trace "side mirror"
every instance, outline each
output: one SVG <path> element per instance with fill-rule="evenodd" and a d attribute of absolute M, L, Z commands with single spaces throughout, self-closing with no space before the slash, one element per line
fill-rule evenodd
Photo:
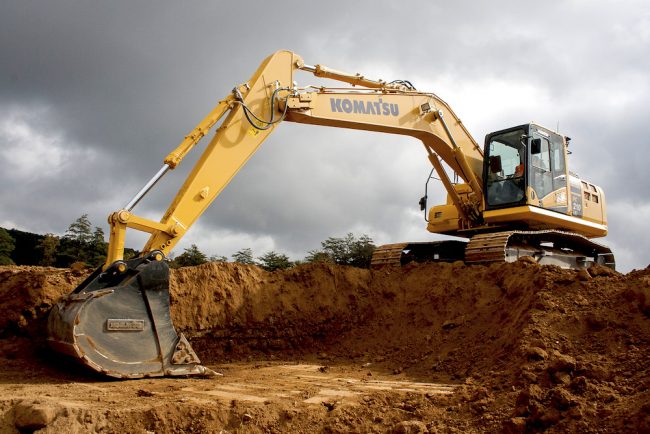
<path fill-rule="evenodd" d="M 421 197 L 419 201 L 420 210 L 422 211 L 426 210 L 427 202 L 427 197 L 426 195 L 422 197 Z"/>
<path fill-rule="evenodd" d="M 540 154 L 541 152 L 541 140 L 540 138 L 536 138 L 531 140 L 531 154 Z"/>

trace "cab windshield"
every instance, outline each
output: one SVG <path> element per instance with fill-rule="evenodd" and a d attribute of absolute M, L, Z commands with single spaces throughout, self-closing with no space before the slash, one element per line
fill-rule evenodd
<path fill-rule="evenodd" d="M 525 143 L 526 133 L 525 129 L 519 129 L 492 136 L 486 148 L 487 152 L 487 171 L 486 182 L 487 188 L 486 197 L 488 206 L 500 206 L 518 203 L 524 199 L 525 185 L 524 173 L 526 154 L 526 147 Z"/>

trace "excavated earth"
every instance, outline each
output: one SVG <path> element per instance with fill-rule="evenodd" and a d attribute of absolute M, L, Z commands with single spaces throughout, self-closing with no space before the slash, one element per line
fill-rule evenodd
<path fill-rule="evenodd" d="M 214 263 L 172 271 L 170 290 L 174 325 L 189 338 L 204 364 L 222 373 L 224 377 L 112 381 L 90 373 L 45 348 L 44 321 L 51 306 L 84 278 L 85 272 L 41 267 L 0 267 L 0 433 L 114 432 L 143 433 L 184 432 L 275 432 L 389 432 L 396 433 L 539 432 L 650 433 L 650 268 L 622 275 L 600 266 L 578 272 L 521 260 L 515 263 L 468 267 L 461 263 L 416 264 L 398 268 L 367 270 L 322 264 L 300 266 L 286 271 L 266 272 L 254 266 Z"/>

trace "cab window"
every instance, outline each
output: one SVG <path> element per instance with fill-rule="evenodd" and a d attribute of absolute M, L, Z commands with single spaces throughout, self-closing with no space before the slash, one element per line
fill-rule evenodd
<path fill-rule="evenodd" d="M 550 144 L 548 138 L 534 132 L 531 142 L 531 165 L 529 173 L 531 187 L 534 189 L 540 199 L 542 199 L 551 192 L 553 191 L 553 179 L 551 169 Z"/>
<path fill-rule="evenodd" d="M 550 149 L 552 166 L 553 188 L 554 191 L 566 187 L 566 173 L 565 162 L 564 145 L 561 139 L 557 137 L 553 137 L 550 143 L 551 147 Z"/>
<path fill-rule="evenodd" d="M 501 206 L 509 204 L 515 205 L 524 199 L 525 184 L 524 179 L 524 170 L 526 158 L 525 131 L 521 129 L 498 134 L 491 137 L 487 147 L 486 185 L 487 183 L 486 197 L 488 206 Z"/>

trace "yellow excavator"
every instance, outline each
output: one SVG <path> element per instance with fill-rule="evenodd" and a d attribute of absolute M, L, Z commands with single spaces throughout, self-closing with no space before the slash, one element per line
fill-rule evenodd
<path fill-rule="evenodd" d="M 569 138 L 531 122 L 488 134 L 482 149 L 448 105 L 435 94 L 416 90 L 408 80 L 387 82 L 334 70 L 322 65 L 308 65 L 292 51 L 279 51 L 265 59 L 250 80 L 234 88 L 165 159 L 161 169 L 124 208 L 109 215 L 110 237 L 106 262 L 53 308 L 48 319 L 48 341 L 55 350 L 73 356 L 89 368 L 112 377 L 127 378 L 162 376 L 210 375 L 215 373 L 202 365 L 187 339 L 173 328 L 169 303 L 169 270 L 165 257 L 275 128 L 284 121 L 411 136 L 421 140 L 434 172 L 447 190 L 447 203 L 429 208 L 427 229 L 433 233 L 451 235 L 469 240 L 394 244 L 378 247 L 371 262 L 376 267 L 428 260 L 462 260 L 471 264 L 512 261 L 526 255 L 540 263 L 579 269 L 595 263 L 615 268 L 611 250 L 589 239 L 607 235 L 604 193 L 601 188 L 568 171 Z M 174 169 L 202 138 L 216 126 L 216 132 L 160 222 L 133 215 L 132 209 L 168 170 Z M 124 244 L 127 227 L 151 234 L 139 257 L 125 261 Z M 300 71 L 348 85 L 340 87 L 297 86 L 293 75 Z M 426 214 L 426 194 L 419 203 Z"/>

